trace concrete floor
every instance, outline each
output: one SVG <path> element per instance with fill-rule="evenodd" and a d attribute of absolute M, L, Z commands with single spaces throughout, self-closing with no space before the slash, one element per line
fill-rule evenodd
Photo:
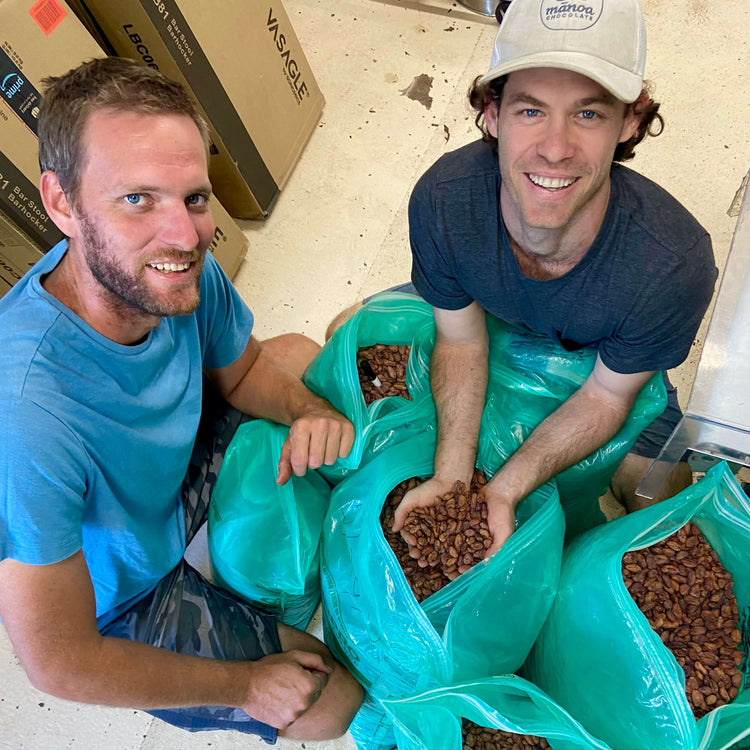
<path fill-rule="evenodd" d="M 497 23 L 449 0 L 283 0 L 327 101 L 322 119 L 270 217 L 263 223 L 242 222 L 252 247 L 234 282 L 255 313 L 259 337 L 290 331 L 304 332 L 321 343 L 327 322 L 345 305 L 410 277 L 406 206 L 413 183 L 438 156 L 477 137 L 465 95 L 472 78 L 487 69 Z M 712 235 L 718 266 L 723 267 L 736 219 L 735 200 L 750 163 L 748 67 L 748 6 L 745 0 L 642 0 L 649 33 L 647 76 L 652 81 L 667 125 L 663 135 L 641 145 L 632 166 L 663 185 L 687 206 Z M 260 740 L 230 733 L 184 733 L 138 711 L 79 705 L 51 698 L 31 688 L 0 626 L 0 747 L 4 750 L 156 750 L 180 750 L 264 747 Z M 704 326 L 688 361 L 672 374 L 685 404 L 701 349 Z M 349 736 L 331 743 L 278 742 L 280 748 L 316 750 L 354 750 Z M 415 77 L 431 77 L 430 90 L 414 100 L 405 94 Z"/>

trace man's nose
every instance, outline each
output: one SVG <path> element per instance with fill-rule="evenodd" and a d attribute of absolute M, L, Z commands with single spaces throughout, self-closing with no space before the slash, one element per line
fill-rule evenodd
<path fill-rule="evenodd" d="M 550 162 L 559 162 L 572 157 L 575 152 L 575 144 L 574 135 L 571 130 L 573 126 L 566 118 L 550 118 L 538 144 L 538 153 Z"/>
<path fill-rule="evenodd" d="M 164 225 L 161 235 L 163 242 L 171 247 L 191 253 L 199 243 L 199 237 L 193 215 L 185 204 L 181 204 L 170 206 L 164 218 Z"/>

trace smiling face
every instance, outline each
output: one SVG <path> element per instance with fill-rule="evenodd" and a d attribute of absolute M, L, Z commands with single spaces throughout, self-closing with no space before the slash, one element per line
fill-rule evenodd
<path fill-rule="evenodd" d="M 206 250 L 213 237 L 214 226 L 207 204 L 211 192 L 204 145 L 197 128 L 189 117 L 180 115 L 146 115 L 129 112 L 98 111 L 87 119 L 83 137 L 85 160 L 73 213 L 75 231 L 71 233 L 71 250 L 79 254 L 102 309 L 132 321 L 142 320 L 151 328 L 162 316 L 190 314 L 198 306 L 200 277 Z"/>
<path fill-rule="evenodd" d="M 609 173 L 615 148 L 619 142 L 629 139 L 638 124 L 630 109 L 589 78 L 567 70 L 548 68 L 538 68 L 513 72 L 508 77 L 499 107 L 490 103 L 484 110 L 489 132 L 498 139 L 498 158 L 502 178 L 501 201 L 503 216 L 509 228 L 514 227 L 521 233 L 527 230 L 565 230 L 577 224 L 590 224 L 589 233 L 598 231 L 605 212 L 609 196 Z"/>

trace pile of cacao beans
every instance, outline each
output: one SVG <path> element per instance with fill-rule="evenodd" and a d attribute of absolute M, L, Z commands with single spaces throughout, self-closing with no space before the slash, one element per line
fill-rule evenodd
<path fill-rule="evenodd" d="M 623 556 L 622 567 L 623 580 L 631 596 L 656 633 L 673 654 L 685 673 L 687 698 L 697 720 L 716 707 L 730 703 L 737 695 L 742 679 L 739 667 L 743 655 L 738 648 L 742 636 L 738 626 L 739 615 L 731 577 L 696 525 L 690 522 L 662 541 L 642 550 L 628 552 Z"/>
<path fill-rule="evenodd" d="M 406 384 L 406 371 L 411 349 L 410 345 L 394 345 L 376 344 L 372 346 L 359 348 L 357 355 L 357 370 L 362 391 L 365 402 L 368 406 L 374 401 L 390 396 L 399 396 L 411 401 Z"/>
<path fill-rule="evenodd" d="M 462 723 L 462 738 L 463 750 L 550 750 L 550 746 L 544 738 L 532 735 L 523 735 L 497 729 L 485 728 L 465 719 Z"/>
<path fill-rule="evenodd" d="M 437 591 L 458 575 L 482 560 L 492 541 L 487 522 L 487 504 L 476 495 L 487 480 L 482 472 L 475 470 L 470 488 L 457 481 L 452 491 L 438 498 L 435 504 L 422 508 L 415 508 L 406 519 L 404 529 L 415 537 L 419 558 L 410 557 L 408 546 L 399 533 L 393 533 L 391 529 L 396 509 L 407 492 L 420 484 L 424 480 L 412 478 L 400 483 L 387 497 L 381 515 L 381 525 L 385 537 L 399 561 L 411 590 L 420 602 Z"/>

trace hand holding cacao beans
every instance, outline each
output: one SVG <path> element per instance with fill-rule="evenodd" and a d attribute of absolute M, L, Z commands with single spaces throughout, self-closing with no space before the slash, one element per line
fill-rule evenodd
<path fill-rule="evenodd" d="M 441 496 L 451 491 L 455 482 L 444 480 L 434 476 L 412 488 L 404 495 L 395 510 L 392 531 L 401 533 L 402 537 L 409 547 L 413 557 L 418 558 L 420 553 L 416 546 L 416 540 L 413 534 L 404 528 L 404 523 L 411 512 L 417 508 L 424 508 L 438 503 Z"/>
<path fill-rule="evenodd" d="M 485 557 L 491 557 L 502 547 L 515 530 L 516 524 L 515 506 L 504 498 L 493 492 L 494 486 L 491 482 L 480 489 L 479 498 L 486 503 L 488 511 L 487 521 L 492 540 L 492 544 L 486 551 Z"/>
<path fill-rule="evenodd" d="M 487 521 L 486 504 L 478 498 L 478 492 L 487 480 L 481 472 L 475 471 L 471 488 L 467 489 L 463 483 L 456 482 L 451 490 L 432 500 L 430 504 L 416 507 L 407 516 L 403 528 L 414 539 L 417 555 L 411 555 L 406 541 L 395 531 L 395 513 L 407 493 L 418 485 L 418 480 L 414 478 L 401 483 L 388 496 L 380 519 L 385 537 L 399 560 L 407 581 L 419 602 L 483 559 L 492 542 Z"/>

